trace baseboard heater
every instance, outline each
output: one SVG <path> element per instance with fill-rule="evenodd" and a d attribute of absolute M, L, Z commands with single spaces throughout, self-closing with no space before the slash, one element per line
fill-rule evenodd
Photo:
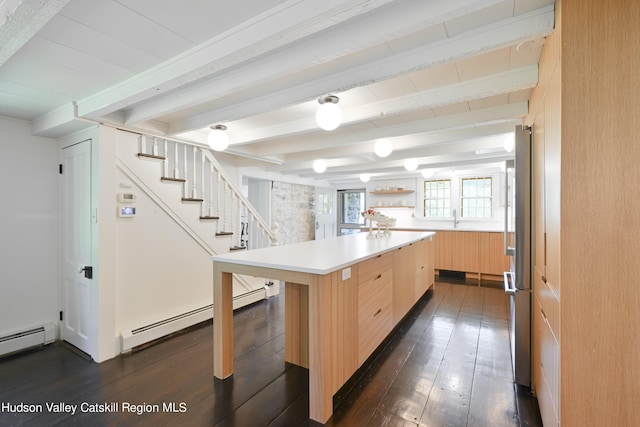
<path fill-rule="evenodd" d="M 41 326 L 13 333 L 0 337 L 0 356 L 3 356 L 30 348 L 52 343 L 56 340 L 56 327 L 54 323 L 48 323 Z"/>
<path fill-rule="evenodd" d="M 212 304 L 188 312 L 165 319 L 151 324 L 128 331 L 121 332 L 121 353 L 128 353 L 135 347 L 158 339 L 212 318 L 213 316 L 213 305 Z M 250 292 L 239 295 L 233 298 L 233 306 L 234 310 L 239 308 L 266 298 L 266 290 L 262 288 Z"/>

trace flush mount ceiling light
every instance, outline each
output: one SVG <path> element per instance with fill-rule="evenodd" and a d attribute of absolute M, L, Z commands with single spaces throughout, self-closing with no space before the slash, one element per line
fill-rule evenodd
<path fill-rule="evenodd" d="M 391 141 L 387 139 L 380 139 L 378 140 L 377 140 L 374 146 L 374 151 L 377 156 L 383 158 L 389 156 L 393 150 L 393 146 Z"/>
<path fill-rule="evenodd" d="M 512 152 L 515 146 L 515 135 L 513 134 L 508 134 L 505 138 L 503 143 L 504 149 L 508 152 Z"/>
<path fill-rule="evenodd" d="M 418 167 L 418 160 L 414 158 L 409 158 L 404 160 L 404 166 L 407 171 L 415 171 Z"/>
<path fill-rule="evenodd" d="M 227 127 L 223 125 L 216 125 L 210 127 L 211 130 L 208 135 L 207 140 L 209 145 L 213 150 L 218 151 L 224 151 L 229 145 L 229 137 L 226 132 Z"/>
<path fill-rule="evenodd" d="M 365 183 L 370 181 L 371 175 L 367 173 L 363 173 L 361 174 L 360 175 L 360 180 Z"/>
<path fill-rule="evenodd" d="M 318 159 L 313 162 L 313 168 L 316 173 L 321 173 L 325 172 L 327 168 L 327 164 L 325 160 L 321 159 Z"/>
<path fill-rule="evenodd" d="M 430 178 L 433 176 L 434 172 L 432 169 L 424 169 L 421 171 L 421 175 L 426 179 Z"/>
<path fill-rule="evenodd" d="M 342 118 L 342 113 L 340 108 L 337 104 L 339 100 L 338 96 L 330 95 L 319 99 L 318 101 L 320 105 L 316 112 L 316 121 L 319 127 L 328 131 L 336 129 L 341 124 Z"/>

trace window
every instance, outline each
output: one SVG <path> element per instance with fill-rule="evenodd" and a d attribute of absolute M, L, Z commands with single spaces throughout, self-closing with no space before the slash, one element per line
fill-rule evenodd
<path fill-rule="evenodd" d="M 424 183 L 424 216 L 427 218 L 436 218 L 451 217 L 451 179 L 443 179 L 441 180 L 426 180 Z"/>
<path fill-rule="evenodd" d="M 338 209 L 339 235 L 352 234 L 360 232 L 360 228 L 365 224 L 364 218 L 361 214 L 365 209 L 365 189 L 358 189 L 356 190 L 338 190 Z"/>
<path fill-rule="evenodd" d="M 461 182 L 461 218 L 492 218 L 492 177 L 475 177 L 473 178 L 463 178 Z"/>

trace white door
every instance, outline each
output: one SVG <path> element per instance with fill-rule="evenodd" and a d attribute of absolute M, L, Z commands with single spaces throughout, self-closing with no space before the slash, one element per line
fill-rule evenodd
<path fill-rule="evenodd" d="M 333 237 L 337 235 L 336 226 L 335 201 L 335 190 L 328 188 L 316 188 L 316 193 L 315 197 L 316 205 L 316 222 L 315 239 L 318 240 Z"/>
<path fill-rule="evenodd" d="M 91 231 L 91 139 L 62 149 L 62 219 L 63 254 L 62 325 L 61 329 L 62 339 L 86 353 L 91 354 L 92 342 L 98 342 L 91 326 L 95 311 L 92 305 L 92 278 Z"/>

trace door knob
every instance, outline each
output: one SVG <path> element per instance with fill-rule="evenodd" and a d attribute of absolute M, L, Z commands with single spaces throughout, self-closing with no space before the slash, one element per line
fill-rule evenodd
<path fill-rule="evenodd" d="M 90 279 L 92 279 L 93 270 L 92 266 L 85 266 L 79 271 L 80 273 L 84 272 L 84 277 Z"/>

